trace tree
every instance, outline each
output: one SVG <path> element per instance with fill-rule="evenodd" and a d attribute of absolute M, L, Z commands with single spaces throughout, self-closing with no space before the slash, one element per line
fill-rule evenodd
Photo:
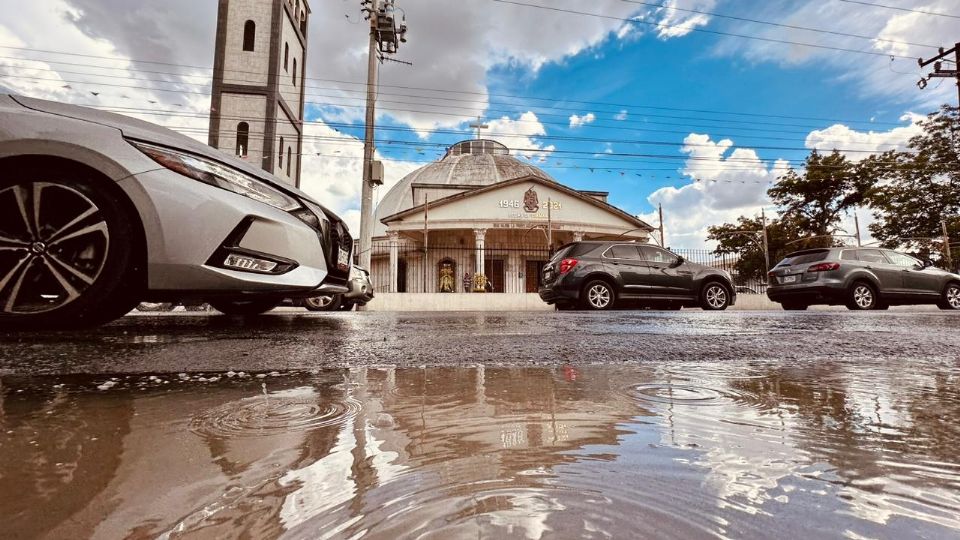
<path fill-rule="evenodd" d="M 871 233 L 887 248 L 905 247 L 922 257 L 939 256 L 943 248 L 939 239 L 942 235 L 941 221 L 946 221 L 951 238 L 960 240 L 960 112 L 959 108 L 945 106 L 918 123 L 923 131 L 908 142 L 908 151 L 890 151 L 867 158 L 858 167 L 857 174 L 874 179 L 875 185 L 867 197 L 877 222 L 870 226 Z"/>
<path fill-rule="evenodd" d="M 765 279 L 766 265 L 763 249 L 762 235 L 749 232 L 752 231 L 759 232 L 763 230 L 762 218 L 740 216 L 736 223 L 729 223 L 708 227 L 708 239 L 717 241 L 718 245 L 713 252 L 718 255 L 735 254 L 740 256 L 734 266 L 739 276 L 745 279 Z M 795 221 L 782 218 L 768 221 L 767 228 L 768 246 L 770 254 L 770 262 L 771 268 L 788 253 L 796 248 L 786 244 L 805 236 Z"/>
<path fill-rule="evenodd" d="M 835 149 L 830 155 L 822 155 L 815 150 L 806 159 L 802 172 L 791 169 L 767 192 L 772 201 L 782 209 L 782 217 L 801 230 L 804 236 L 827 236 L 842 230 L 839 225 L 844 215 L 864 202 L 875 181 L 868 175 L 857 174 L 855 165 Z M 832 245 L 833 241 L 828 238 L 816 242 L 812 241 L 807 247 Z"/>

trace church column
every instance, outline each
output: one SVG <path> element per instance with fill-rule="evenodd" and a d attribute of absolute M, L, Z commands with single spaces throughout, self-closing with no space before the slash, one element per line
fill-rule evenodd
<path fill-rule="evenodd" d="M 573 234 L 573 241 L 575 242 L 579 242 L 583 241 L 585 232 L 581 231 L 574 231 Z"/>
<path fill-rule="evenodd" d="M 474 229 L 475 236 L 476 256 L 476 269 L 475 274 L 484 274 L 485 258 L 485 239 L 486 229 Z"/>
<path fill-rule="evenodd" d="M 395 231 L 388 232 L 388 237 L 390 244 L 390 250 L 389 271 L 390 279 L 388 292 L 395 293 L 398 289 L 398 245 L 399 233 Z"/>

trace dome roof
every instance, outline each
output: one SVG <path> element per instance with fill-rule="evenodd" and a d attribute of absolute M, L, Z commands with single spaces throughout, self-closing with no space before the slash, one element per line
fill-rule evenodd
<path fill-rule="evenodd" d="M 406 176 L 390 189 L 378 205 L 375 219 L 374 236 L 382 236 L 386 234 L 386 227 L 380 220 L 423 203 L 413 201 L 413 184 L 420 184 L 483 187 L 513 179 L 532 176 L 555 182 L 553 178 L 539 168 L 521 161 L 509 155 L 509 150 L 498 142 L 486 140 L 471 140 L 458 143 L 450 147 L 443 158 L 414 171 Z M 454 195 L 456 191 L 451 190 L 450 195 Z"/>

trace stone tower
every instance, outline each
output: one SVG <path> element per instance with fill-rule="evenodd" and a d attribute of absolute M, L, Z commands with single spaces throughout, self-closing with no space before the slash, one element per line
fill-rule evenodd
<path fill-rule="evenodd" d="M 309 8 L 306 0 L 219 0 L 209 134 L 209 144 L 266 170 L 295 186 L 300 184 L 303 131 L 304 89 Z"/>

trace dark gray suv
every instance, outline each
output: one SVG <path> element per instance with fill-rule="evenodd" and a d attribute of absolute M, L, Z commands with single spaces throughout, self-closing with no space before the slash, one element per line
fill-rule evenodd
<path fill-rule="evenodd" d="M 853 310 L 887 309 L 890 305 L 934 304 L 945 310 L 960 310 L 960 276 L 934 267 L 931 263 L 891 250 L 876 248 L 844 248 L 800 250 L 789 255 L 774 267 L 769 274 L 768 297 L 787 310 L 803 310 L 814 304 L 844 305 Z"/>
<path fill-rule="evenodd" d="M 611 309 L 620 300 L 634 300 L 647 305 L 672 309 L 697 306 L 707 310 L 723 310 L 735 303 L 736 293 L 729 274 L 719 269 L 690 262 L 672 252 L 651 245 L 611 241 L 582 241 L 563 246 L 544 267 L 539 295 L 547 304 L 554 304 L 560 309 L 578 307 L 593 310 Z"/>

